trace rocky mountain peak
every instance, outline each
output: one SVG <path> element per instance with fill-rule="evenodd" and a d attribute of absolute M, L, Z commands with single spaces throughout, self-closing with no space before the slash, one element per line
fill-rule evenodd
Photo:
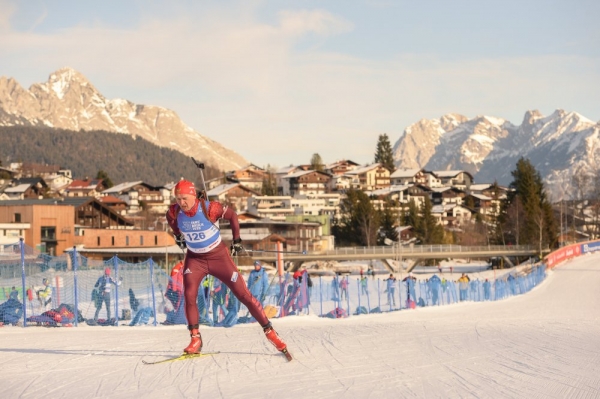
<path fill-rule="evenodd" d="M 520 157 L 528 158 L 544 178 L 551 192 L 562 186 L 564 192 L 564 184 L 576 170 L 594 170 L 596 159 L 600 159 L 600 136 L 597 124 L 576 112 L 569 112 L 559 109 L 546 117 L 536 110 L 526 111 L 521 125 L 514 125 L 505 119 L 488 116 L 480 116 L 459 122 L 453 129 L 446 131 L 442 127 L 442 120 L 445 124 L 451 119 L 445 115 L 440 120 L 422 121 L 410 126 L 412 135 L 404 134 L 394 145 L 394 158 L 397 166 L 403 168 L 425 168 L 429 170 L 466 170 L 473 174 L 476 182 L 488 183 L 495 181 L 507 186 L 512 180 L 510 173 Z"/>
<path fill-rule="evenodd" d="M 46 126 L 78 131 L 99 130 L 130 135 L 143 138 L 159 146 L 170 148 L 199 159 L 211 166 L 223 170 L 234 170 L 249 164 L 244 158 L 214 141 L 197 133 L 183 122 L 174 111 L 151 105 L 139 105 L 123 99 L 106 99 L 88 80 L 83 74 L 71 68 L 66 67 L 51 73 L 47 82 L 32 84 L 29 90 L 23 89 L 17 82 L 10 78 L 0 78 L 0 124 L 5 126 L 18 125 Z"/>

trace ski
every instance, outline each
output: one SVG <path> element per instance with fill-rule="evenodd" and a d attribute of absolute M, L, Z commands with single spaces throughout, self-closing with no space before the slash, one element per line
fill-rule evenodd
<path fill-rule="evenodd" d="M 288 348 L 284 349 L 280 352 L 284 354 L 288 362 L 293 360 L 293 358 L 289 351 L 286 349 Z"/>
<path fill-rule="evenodd" d="M 142 363 L 149 365 L 151 365 L 163 363 L 190 359 L 203 357 L 215 355 L 221 353 L 217 351 L 218 352 L 206 352 L 195 354 L 185 354 L 185 353 L 176 357 L 169 358 L 156 361 L 150 361 L 142 360 Z"/>

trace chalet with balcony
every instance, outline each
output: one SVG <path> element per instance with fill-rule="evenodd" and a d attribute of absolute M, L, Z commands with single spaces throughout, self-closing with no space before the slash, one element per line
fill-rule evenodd
<path fill-rule="evenodd" d="M 439 177 L 433 172 L 422 169 L 396 169 L 390 176 L 390 184 L 395 185 L 401 185 L 420 184 L 425 185 L 429 187 L 441 187 L 441 181 Z"/>
<path fill-rule="evenodd" d="M 356 168 L 360 165 L 350 160 L 340 160 L 333 163 L 326 165 L 324 169 L 325 172 L 333 176 L 339 176 L 343 175 L 347 172 Z"/>
<path fill-rule="evenodd" d="M 128 207 L 127 211 L 127 215 L 134 215 L 142 211 L 142 209 L 154 214 L 162 214 L 166 212 L 171 202 L 171 191 L 167 186 L 163 187 L 155 187 L 141 181 L 127 182 L 116 185 L 101 192 L 101 196 L 112 196 L 120 199 L 126 203 Z"/>
<path fill-rule="evenodd" d="M 114 196 L 108 195 L 97 198 L 103 205 L 109 208 L 119 215 L 127 215 L 127 203 L 119 198 Z"/>
<path fill-rule="evenodd" d="M 468 191 L 470 187 L 473 182 L 473 176 L 469 172 L 457 170 L 452 170 L 448 171 L 432 171 L 431 173 L 439 178 L 440 186 L 445 187 L 453 187 Z M 429 187 L 435 187 L 433 184 Z"/>
<path fill-rule="evenodd" d="M 436 205 L 432 207 L 432 214 L 443 227 L 448 228 L 458 228 L 471 220 L 473 211 L 468 208 L 461 205 L 449 204 L 447 205 Z"/>
<path fill-rule="evenodd" d="M 356 168 L 346 173 L 345 176 L 350 176 L 352 179 L 352 188 L 354 188 L 366 191 L 370 191 L 388 187 L 390 184 L 390 172 L 378 162 L 373 164 Z"/>
<path fill-rule="evenodd" d="M 292 197 L 290 196 L 252 196 L 247 199 L 247 206 L 246 211 L 251 214 L 257 216 L 261 219 L 269 219 L 275 221 L 285 221 L 286 216 L 295 214 L 295 212 L 291 205 Z"/>
<path fill-rule="evenodd" d="M 260 192 L 251 189 L 239 183 L 231 183 L 220 185 L 208 191 L 207 195 L 209 200 L 221 202 L 222 204 L 231 206 L 238 212 L 246 211 L 249 197 L 255 196 L 259 196 Z"/>
<path fill-rule="evenodd" d="M 290 189 L 288 193 L 283 193 L 291 196 L 302 195 L 306 195 L 323 194 L 329 192 L 329 185 L 331 178 L 330 174 L 320 171 L 309 170 L 305 171 L 300 171 L 283 177 L 283 180 L 287 180 L 287 187 Z"/>
<path fill-rule="evenodd" d="M 312 170 L 310 165 L 299 165 L 295 166 L 291 165 L 286 167 L 281 168 L 275 171 L 275 179 L 277 190 L 278 195 L 290 195 L 290 190 L 289 185 L 290 181 L 287 177 L 298 172 Z"/>
<path fill-rule="evenodd" d="M 13 180 L 7 187 L 6 185 L 1 197 L 5 200 L 42 199 L 49 191 L 46 183 L 41 177 L 35 177 L 33 178 L 24 178 Z"/>
<path fill-rule="evenodd" d="M 62 196 L 64 195 L 64 191 L 73 181 L 71 170 L 65 169 L 61 169 L 58 173 L 54 173 L 44 177 L 45 182 L 46 182 L 50 189 L 50 191 L 55 192 Z"/>
<path fill-rule="evenodd" d="M 87 178 L 82 180 L 73 180 L 72 183 L 67 186 L 64 191 L 64 195 L 68 197 L 99 197 L 101 192 L 107 189 L 106 184 L 102 179 L 93 179 Z"/>
<path fill-rule="evenodd" d="M 431 192 L 430 197 L 433 205 L 461 205 L 463 198 L 467 195 L 464 191 L 454 187 L 437 187 L 435 188 L 431 188 Z"/>
<path fill-rule="evenodd" d="M 252 164 L 238 170 L 232 171 L 227 173 L 226 176 L 227 181 L 233 183 L 238 183 L 252 190 L 260 192 L 262 190 L 263 182 L 268 177 L 268 173 L 264 169 Z"/>
<path fill-rule="evenodd" d="M 485 217 L 493 216 L 498 214 L 500 209 L 500 200 L 494 199 L 490 197 L 480 194 L 472 194 L 465 196 L 463 202 L 466 206 L 471 207 L 479 214 Z"/>

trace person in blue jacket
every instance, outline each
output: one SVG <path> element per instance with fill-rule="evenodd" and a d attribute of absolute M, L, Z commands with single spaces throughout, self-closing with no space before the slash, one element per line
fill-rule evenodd
<path fill-rule="evenodd" d="M 388 305 L 396 307 L 395 295 L 395 291 L 397 279 L 395 278 L 393 274 L 390 273 L 389 278 L 384 280 L 385 282 L 386 280 L 386 286 Z"/>
<path fill-rule="evenodd" d="M 222 284 L 220 280 L 215 278 L 214 280 L 213 289 L 211 292 L 212 302 L 213 320 L 213 324 L 217 325 L 219 322 L 219 318 L 221 312 L 224 319 L 228 312 L 226 306 L 227 291 L 227 287 L 223 284 Z"/>
<path fill-rule="evenodd" d="M 266 270 L 262 266 L 261 261 L 254 261 L 254 270 L 250 272 L 247 283 L 248 288 L 252 295 L 263 304 L 268 291 L 269 285 L 268 276 Z"/>

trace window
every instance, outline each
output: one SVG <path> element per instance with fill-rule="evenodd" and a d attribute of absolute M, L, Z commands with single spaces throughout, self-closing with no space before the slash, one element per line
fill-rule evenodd
<path fill-rule="evenodd" d="M 17 223 L 21 223 L 21 214 L 19 213 L 15 213 L 14 216 L 14 222 Z"/>
<path fill-rule="evenodd" d="M 140 237 L 140 246 L 143 246 L 144 244 L 144 237 L 142 234 Z"/>
<path fill-rule="evenodd" d="M 158 238 L 156 234 L 154 237 L 154 243 L 156 247 L 158 244 Z"/>
<path fill-rule="evenodd" d="M 42 226 L 41 229 L 41 238 L 42 242 L 47 241 L 56 241 L 56 227 L 54 226 Z"/>
<path fill-rule="evenodd" d="M 126 236 L 126 246 L 129 246 L 129 236 Z"/>
<path fill-rule="evenodd" d="M 97 237 L 97 246 L 100 246 L 101 242 L 101 238 L 99 237 Z"/>
<path fill-rule="evenodd" d="M 113 247 L 115 244 L 115 240 L 114 236 L 111 236 L 111 243 Z"/>

